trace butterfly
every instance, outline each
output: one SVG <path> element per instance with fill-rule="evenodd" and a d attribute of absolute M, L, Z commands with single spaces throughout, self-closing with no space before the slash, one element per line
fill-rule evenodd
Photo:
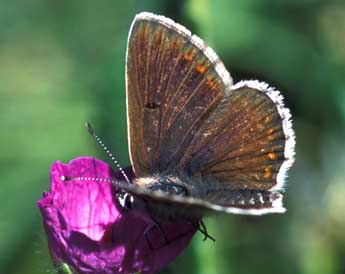
<path fill-rule="evenodd" d="M 280 213 L 285 211 L 282 201 L 285 177 L 294 160 L 295 137 L 289 109 L 284 107 L 282 94 L 265 83 L 254 80 L 241 82 L 234 84 L 230 75 L 214 51 L 199 38 L 181 25 L 166 17 L 145 12 L 136 15 L 129 32 L 126 57 L 126 91 L 127 117 L 130 158 L 136 179 L 133 184 L 117 184 L 126 194 L 126 200 L 122 202 L 128 206 L 145 210 L 156 219 L 167 220 L 196 220 L 209 212 L 219 211 L 228 213 L 258 215 L 269 213 Z"/>

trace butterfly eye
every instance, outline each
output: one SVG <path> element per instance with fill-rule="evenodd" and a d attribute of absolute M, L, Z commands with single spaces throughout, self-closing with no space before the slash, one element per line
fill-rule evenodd
<path fill-rule="evenodd" d="M 134 200 L 133 196 L 127 193 L 126 192 L 125 201 L 125 207 L 128 209 L 132 209 L 133 207 Z"/>
<path fill-rule="evenodd" d="M 117 194 L 118 200 L 122 208 L 127 209 L 131 209 L 133 208 L 134 198 L 131 194 L 124 192 Z"/>

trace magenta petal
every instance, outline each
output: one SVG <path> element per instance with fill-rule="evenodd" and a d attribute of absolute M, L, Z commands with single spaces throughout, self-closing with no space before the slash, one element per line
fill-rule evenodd
<path fill-rule="evenodd" d="M 56 260 L 65 262 L 81 273 L 131 273 L 135 272 L 146 273 L 156 273 L 174 259 L 186 246 L 195 232 L 195 227 L 187 223 L 180 224 L 170 223 L 162 224 L 163 231 L 169 240 L 169 244 L 166 243 L 162 232 L 154 227 L 147 234 L 147 239 L 144 235 L 145 230 L 152 225 L 149 216 L 144 216 L 135 210 L 125 211 L 118 205 L 115 196 L 116 190 L 110 183 L 93 181 L 77 180 L 62 181 L 61 176 L 72 177 L 114 178 L 123 180 L 120 173 L 113 174 L 109 166 L 105 163 L 97 159 L 87 157 L 83 157 L 72 160 L 68 165 L 57 161 L 51 166 L 51 193 L 44 193 L 43 198 L 37 202 L 42 214 L 50 248 Z M 125 171 L 133 180 L 133 174 L 130 168 Z"/>

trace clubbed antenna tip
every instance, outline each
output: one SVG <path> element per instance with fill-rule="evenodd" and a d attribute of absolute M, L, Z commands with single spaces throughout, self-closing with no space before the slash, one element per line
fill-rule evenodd
<path fill-rule="evenodd" d="M 87 129 L 90 135 L 95 136 L 95 132 L 93 128 L 89 122 L 87 122 L 86 121 L 85 126 Z"/>
<path fill-rule="evenodd" d="M 123 176 L 128 183 L 130 183 L 130 181 L 128 177 L 120 166 L 115 158 L 112 154 L 104 144 L 100 138 L 96 135 L 94 130 L 89 122 L 86 122 L 85 125 L 89 133 L 100 147 L 105 151 L 108 156 L 109 157 L 110 157 L 112 161 L 117 167 L 120 171 Z"/>

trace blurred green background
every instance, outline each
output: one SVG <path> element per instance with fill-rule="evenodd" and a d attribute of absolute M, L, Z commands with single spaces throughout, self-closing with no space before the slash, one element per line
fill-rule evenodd
<path fill-rule="evenodd" d="M 345 273 L 345 12 L 345 1 L 297 0 L 260 1 L 256 0 L 116 1 L 16 0 L 0 2 L 0 162 L 1 181 L 0 188 L 0 273 L 55 273 L 49 258 L 46 240 L 36 202 L 41 196 L 42 191 L 49 189 L 49 169 L 52 162 L 58 159 L 67 162 L 76 156 L 89 155 L 106 158 L 84 130 L 84 121 L 90 121 L 124 166 L 129 165 L 125 110 L 125 84 L 124 77 L 126 40 L 130 24 L 135 14 L 141 11 L 149 11 L 170 17 L 186 26 L 213 47 L 224 62 L 236 82 L 242 79 L 261 79 L 281 90 L 292 113 L 297 139 L 297 160 L 290 173 L 285 202 L 287 214 L 252 217 L 230 215 L 209 218 L 205 221 L 211 234 L 217 239 L 216 243 L 202 241 L 202 236 L 197 233 L 188 249 L 162 273 L 238 274 L 251 273 L 303 273 L 308 274 Z"/>

